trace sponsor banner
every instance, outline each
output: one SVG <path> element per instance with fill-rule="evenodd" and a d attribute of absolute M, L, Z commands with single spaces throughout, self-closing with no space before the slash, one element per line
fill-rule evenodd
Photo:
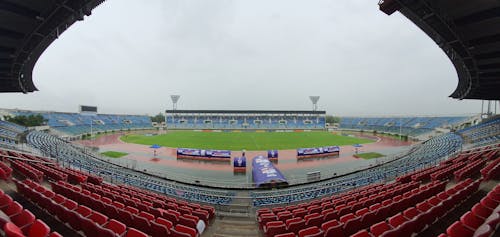
<path fill-rule="evenodd" d="M 269 159 L 263 156 L 257 156 L 253 158 L 252 165 L 252 171 L 253 181 L 256 185 L 258 187 L 266 186 L 270 186 L 288 184 L 286 179 L 282 173 L 277 169 Z"/>
<path fill-rule="evenodd" d="M 180 157 L 192 156 L 193 157 L 222 158 L 226 158 L 230 159 L 231 157 L 231 151 L 227 150 L 205 150 L 201 149 L 183 148 L 178 148 L 177 151 L 177 156 Z"/>
<path fill-rule="evenodd" d="M 298 148 L 297 151 L 297 155 L 300 156 L 315 155 L 324 154 L 328 154 L 339 153 L 340 151 L 340 147 L 336 146 L 327 146 L 325 147 L 305 148 Z"/>

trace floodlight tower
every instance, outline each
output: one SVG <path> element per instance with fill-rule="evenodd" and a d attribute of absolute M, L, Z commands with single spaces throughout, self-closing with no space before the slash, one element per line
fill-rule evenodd
<path fill-rule="evenodd" d="M 170 96 L 173 104 L 172 107 L 173 105 L 172 118 L 172 123 L 174 127 L 175 125 L 175 112 L 177 109 L 177 103 L 180 98 L 180 95 L 172 95 Z M 165 112 L 165 126 L 167 126 L 167 115 Z"/>
<path fill-rule="evenodd" d="M 309 96 L 310 101 L 311 99 L 313 111 L 317 111 L 318 108 L 317 103 L 320 98 L 320 96 Z"/>
<path fill-rule="evenodd" d="M 173 104 L 173 110 L 177 110 L 177 103 L 180 98 L 180 95 L 172 95 L 170 96 Z"/>

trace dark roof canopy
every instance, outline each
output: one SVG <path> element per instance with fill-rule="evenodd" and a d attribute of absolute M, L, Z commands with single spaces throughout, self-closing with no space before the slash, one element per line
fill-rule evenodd
<path fill-rule="evenodd" d="M 412 21 L 434 40 L 448 56 L 454 65 L 458 75 L 458 85 L 456 89 L 449 97 L 459 99 L 471 99 L 500 100 L 500 0 L 381 0 L 379 4 L 381 10 L 390 15 L 396 11 L 400 12 L 406 17 Z"/>
<path fill-rule="evenodd" d="M 105 0 L 0 0 L 0 92 L 32 92 L 37 90 L 32 79 L 32 73 L 35 63 L 46 48 L 63 32 L 74 23 L 78 20 L 83 20 L 84 15 L 89 16 L 92 10 Z"/>
<path fill-rule="evenodd" d="M 181 114 L 185 113 L 196 114 L 326 114 L 326 111 L 317 111 L 307 110 L 309 111 L 301 110 L 292 110 L 288 111 L 282 110 L 166 110 L 165 112 L 170 114 L 175 113 Z"/>
<path fill-rule="evenodd" d="M 459 82 L 456 90 L 452 93 L 451 97 L 459 99 L 473 99 L 500 100 L 500 1 L 494 0 L 380 0 L 380 9 L 388 14 L 399 11 L 423 30 L 441 47 L 451 60 L 457 70 Z M 83 20 L 85 15 L 89 16 L 92 10 L 105 0 L 0 0 L 0 92 L 32 92 L 37 90 L 33 83 L 32 74 L 33 68 L 36 62 L 45 49 L 65 30 L 78 20 Z"/>

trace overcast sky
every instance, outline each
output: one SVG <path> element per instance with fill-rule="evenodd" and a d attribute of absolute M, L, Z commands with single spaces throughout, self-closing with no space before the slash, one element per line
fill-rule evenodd
<path fill-rule="evenodd" d="M 398 13 L 388 16 L 378 10 L 377 1 L 357 0 L 342 1 L 320 0 L 307 1 L 301 0 L 150 0 L 146 1 L 126 0 L 108 0 L 93 11 L 92 15 L 77 23 L 64 33 L 44 52 L 34 68 L 34 82 L 40 91 L 29 94 L 0 94 L 0 107 L 77 112 L 78 105 L 97 105 L 100 113 L 154 114 L 172 107 L 169 95 L 181 94 L 178 109 L 236 109 L 311 110 L 309 95 L 320 95 L 319 109 L 338 115 L 435 115 L 468 114 L 480 112 L 481 101 L 458 101 L 448 97 L 456 87 L 458 79 L 454 67 L 440 48 L 414 24 Z"/>

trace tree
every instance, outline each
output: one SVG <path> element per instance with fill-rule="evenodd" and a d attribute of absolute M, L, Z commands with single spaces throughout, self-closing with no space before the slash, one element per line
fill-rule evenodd
<path fill-rule="evenodd" d="M 151 121 L 154 122 L 155 122 L 159 123 L 164 122 L 165 118 L 163 114 L 161 113 L 160 113 L 156 115 L 151 117 Z"/>
<path fill-rule="evenodd" d="M 332 115 L 327 115 L 326 118 L 326 123 L 332 124 L 337 123 L 341 122 L 340 121 L 340 117 L 336 117 Z"/>
<path fill-rule="evenodd" d="M 11 117 L 12 116 L 4 116 L 5 120 L 23 126 L 29 127 L 45 125 L 48 120 L 44 118 L 41 114 L 37 114 L 35 115 L 31 115 L 27 116 L 23 115 Z"/>

